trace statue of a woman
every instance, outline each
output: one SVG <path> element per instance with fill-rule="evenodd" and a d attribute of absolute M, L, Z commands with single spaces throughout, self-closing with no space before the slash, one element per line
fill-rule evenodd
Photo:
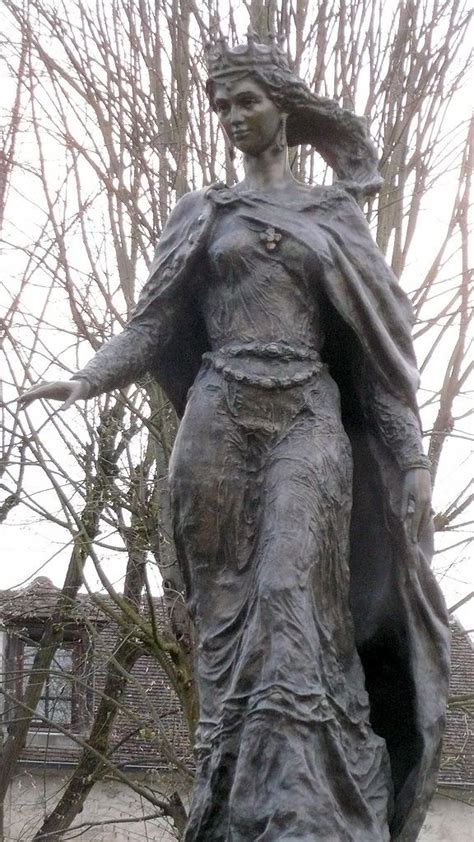
<path fill-rule="evenodd" d="M 375 155 L 362 122 L 330 101 L 315 96 L 291 72 L 278 46 L 250 43 L 230 50 L 222 41 L 210 50 L 209 98 L 230 140 L 244 155 L 245 179 L 234 187 L 219 185 L 184 195 L 173 212 L 160 241 L 150 275 L 130 323 L 67 383 L 43 384 L 29 391 L 24 400 L 46 397 L 71 402 L 127 385 L 149 369 L 161 384 L 182 418 L 171 461 L 170 478 L 176 545 L 197 637 L 196 663 L 200 705 L 195 788 L 186 842 L 379 842 L 416 839 L 435 783 L 447 689 L 447 623 L 444 605 L 429 568 L 432 537 L 429 470 L 423 451 L 415 395 L 418 379 L 410 332 L 413 317 L 407 300 L 374 243 L 355 199 L 379 187 Z M 312 187 L 294 180 L 288 164 L 287 143 L 311 143 L 334 169 L 339 180 L 331 187 Z"/>

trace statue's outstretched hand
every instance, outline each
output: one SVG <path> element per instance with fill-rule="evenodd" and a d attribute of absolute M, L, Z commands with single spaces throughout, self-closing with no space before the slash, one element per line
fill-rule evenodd
<path fill-rule="evenodd" d="M 412 468 L 406 471 L 404 480 L 402 496 L 402 509 L 401 514 L 409 535 L 413 542 L 417 542 L 423 530 L 426 526 L 429 520 L 431 512 L 431 479 L 429 470 L 425 468 Z"/>
<path fill-rule="evenodd" d="M 19 397 L 19 403 L 25 407 L 29 404 L 38 399 L 46 399 L 64 401 L 60 409 L 65 410 L 78 400 L 87 398 L 89 391 L 89 385 L 86 380 L 78 379 L 77 380 L 46 382 L 41 383 L 33 387 Z"/>

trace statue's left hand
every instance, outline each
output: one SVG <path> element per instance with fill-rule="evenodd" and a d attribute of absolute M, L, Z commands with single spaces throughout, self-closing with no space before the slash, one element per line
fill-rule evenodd
<path fill-rule="evenodd" d="M 429 469 L 423 468 L 411 468 L 405 473 L 402 495 L 401 515 L 406 527 L 408 533 L 414 543 L 418 541 L 419 537 L 429 520 L 431 512 L 431 481 Z"/>

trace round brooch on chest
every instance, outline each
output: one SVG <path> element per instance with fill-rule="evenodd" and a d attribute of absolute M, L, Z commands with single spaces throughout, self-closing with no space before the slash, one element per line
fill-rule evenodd
<path fill-rule="evenodd" d="M 281 233 L 277 232 L 273 227 L 269 227 L 263 231 L 259 235 L 260 239 L 265 245 L 268 250 L 274 250 L 280 241 L 282 237 Z"/>

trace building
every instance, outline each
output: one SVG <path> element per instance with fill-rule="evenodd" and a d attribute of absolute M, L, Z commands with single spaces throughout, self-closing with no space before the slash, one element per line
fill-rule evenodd
<path fill-rule="evenodd" d="M 448 715 L 437 793 L 432 803 L 419 842 L 472 842 L 474 821 L 474 649 L 468 634 L 453 620 L 452 627 L 452 667 L 450 687 L 451 702 Z"/>
<path fill-rule="evenodd" d="M 58 649 L 35 716 L 32 720 L 27 744 L 4 806 L 4 842 L 29 841 L 54 806 L 82 751 L 81 741 L 87 734 L 104 687 L 106 674 L 117 640 L 117 630 L 108 618 L 88 596 L 80 596 L 64 635 L 63 645 Z M 178 702 L 162 671 L 151 656 L 144 654 L 136 661 L 112 734 L 114 764 L 131 781 L 160 795 L 178 790 L 186 795 L 186 777 L 172 772 L 170 754 L 192 771 L 191 751 L 185 725 L 180 715 Z M 22 709 L 12 699 L 22 701 L 24 688 L 44 627 L 51 619 L 59 592 L 46 577 L 38 577 L 27 589 L 0 592 L 0 651 L 2 659 L 1 678 L 4 692 L 1 699 L 4 739 L 15 716 L 22 716 Z M 156 811 L 148 802 L 112 774 L 107 774 L 93 788 L 74 824 L 81 825 L 81 840 L 136 842 L 141 839 L 151 842 L 167 842 L 175 838 L 168 822 L 158 819 L 142 820 Z M 155 600 L 157 624 L 164 624 L 164 609 L 160 600 Z"/>
<path fill-rule="evenodd" d="M 103 689 L 108 663 L 113 656 L 117 632 L 110 620 L 88 596 L 81 596 L 78 600 L 37 709 L 37 715 L 32 721 L 28 741 L 4 806 L 5 842 L 29 841 L 58 799 L 58 795 L 78 761 L 81 751 L 80 741 L 86 735 Z M 123 701 L 124 712 L 117 718 L 113 733 L 114 759 L 120 771 L 132 781 L 160 793 L 178 790 L 186 797 L 190 778 L 173 769 L 170 756 L 192 772 L 191 750 L 177 700 L 164 675 L 153 657 L 143 654 L 135 664 Z M 421 842 L 471 842 L 474 799 L 474 700 L 467 698 L 474 693 L 474 651 L 468 636 L 454 623 L 452 695 L 454 700 L 450 710 L 438 790 L 420 838 Z M 51 618 L 59 592 L 47 578 L 39 577 L 26 589 L 0 592 L 0 645 L 3 689 L 2 718 L 4 736 L 20 711 L 13 699 L 21 701 L 26 677 L 31 666 L 42 631 Z M 169 825 L 160 818 L 143 819 L 153 813 L 153 808 L 142 797 L 111 774 L 95 784 L 74 824 L 82 840 L 168 842 L 175 838 Z M 160 600 L 155 600 L 157 623 L 165 623 L 164 609 Z"/>

